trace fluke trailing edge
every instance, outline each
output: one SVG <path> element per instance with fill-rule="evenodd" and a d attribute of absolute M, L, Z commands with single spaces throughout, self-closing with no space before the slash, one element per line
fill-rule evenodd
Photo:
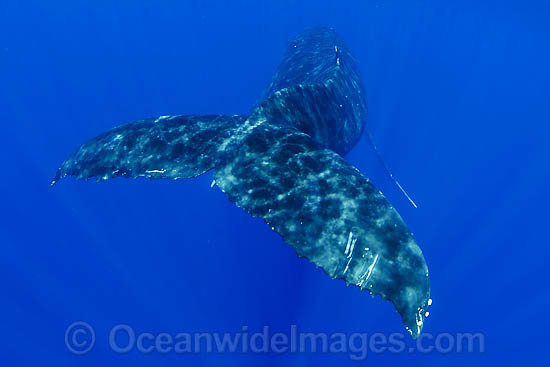
<path fill-rule="evenodd" d="M 263 102 L 248 116 L 164 116 L 138 121 L 112 129 L 83 144 L 64 162 L 52 181 L 52 185 L 65 176 L 75 176 L 80 179 L 106 180 L 117 176 L 177 179 L 196 177 L 214 168 L 215 183 L 234 203 L 254 216 L 260 217 L 302 256 L 321 268 L 329 275 L 390 300 L 401 315 L 406 328 L 415 339 L 420 333 L 427 313 L 430 290 L 427 266 L 420 249 L 400 216 L 375 186 L 355 168 L 342 158 L 360 138 L 366 119 L 366 97 L 356 62 L 339 37 L 330 28 L 313 28 L 290 41 L 284 57 L 265 93 Z"/>

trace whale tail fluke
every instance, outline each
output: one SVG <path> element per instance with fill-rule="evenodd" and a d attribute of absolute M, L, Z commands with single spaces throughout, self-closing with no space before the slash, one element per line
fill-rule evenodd
<path fill-rule="evenodd" d="M 99 181 L 117 177 L 135 178 L 142 177 L 157 179 L 163 178 L 172 179 L 196 177 L 211 169 L 218 164 L 230 150 L 230 145 L 234 144 L 238 129 L 243 125 L 247 117 L 218 115 L 196 116 L 164 116 L 141 120 L 117 127 L 101 134 L 80 146 L 62 165 L 51 182 L 52 187 L 63 177 L 74 176 L 78 179 L 89 179 L 94 177 Z"/>
<path fill-rule="evenodd" d="M 165 116 L 137 121 L 103 133 L 80 146 L 62 165 L 51 182 L 52 186 L 64 176 L 74 176 L 79 179 L 105 180 L 116 177 L 138 177 L 175 179 L 196 177 L 214 168 L 215 182 L 231 201 L 254 216 L 260 217 L 302 256 L 308 259 L 332 277 L 360 287 L 391 301 L 400 314 L 407 329 L 413 337 L 418 337 L 428 313 L 430 287 L 427 267 L 421 251 L 403 220 L 378 189 L 354 167 L 342 158 L 359 139 L 366 119 L 366 98 L 355 60 L 332 29 L 316 28 L 305 32 L 291 41 L 283 60 L 265 94 L 265 98 L 249 116 Z"/>
<path fill-rule="evenodd" d="M 413 337 L 418 336 L 425 318 L 429 297 L 429 285 L 428 270 L 421 252 L 414 238 L 397 212 L 375 186 L 354 167 L 333 151 L 319 146 L 310 136 L 294 128 L 266 121 L 254 129 L 243 141 L 238 154 L 215 169 L 214 176 L 216 184 L 238 206 L 243 208 L 253 216 L 260 217 L 290 245 L 294 247 L 299 256 L 305 257 L 333 278 L 342 279 L 349 285 L 355 285 L 392 302 L 402 317 L 404 323 Z"/>

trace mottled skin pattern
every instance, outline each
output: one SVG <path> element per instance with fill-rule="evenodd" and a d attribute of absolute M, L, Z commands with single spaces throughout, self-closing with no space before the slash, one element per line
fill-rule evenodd
<path fill-rule="evenodd" d="M 429 282 L 427 268 L 420 250 L 401 218 L 375 186 L 356 169 L 333 151 L 321 148 L 306 134 L 291 127 L 264 122 L 248 135 L 235 159 L 215 171 L 215 179 L 218 186 L 238 206 L 248 211 L 251 215 L 261 217 L 289 244 L 295 248 L 298 255 L 306 257 L 333 278 L 344 279 L 348 285 L 356 285 L 393 302 L 409 331 L 416 338 L 424 321 L 429 295 Z"/>
<path fill-rule="evenodd" d="M 79 179 L 87 179 L 95 177 L 98 181 L 120 176 L 125 177 L 169 178 L 174 179 L 196 177 L 215 167 L 226 156 L 218 150 L 229 143 L 237 130 L 246 118 L 238 116 L 211 115 L 213 116 L 166 116 L 141 120 L 112 129 L 90 140 L 77 149 L 63 164 L 52 181 L 52 186 L 60 179 L 66 176 L 75 176 Z"/>
<path fill-rule="evenodd" d="M 63 177 L 70 175 L 82 179 L 104 180 L 118 176 L 179 179 L 193 177 L 215 168 L 215 183 L 234 203 L 254 216 L 260 217 L 302 256 L 307 258 L 333 278 L 342 279 L 349 285 L 356 285 L 391 301 L 400 314 L 409 333 L 415 338 L 419 335 L 427 315 L 430 292 L 428 270 L 421 251 L 400 216 L 375 186 L 355 168 L 341 157 L 359 140 L 366 118 L 366 99 L 358 69 L 350 53 L 332 29 L 316 28 L 305 32 L 290 42 L 285 56 L 265 94 L 266 98 L 249 116 L 167 116 L 139 121 L 113 129 L 85 143 L 65 161 L 52 181 L 52 185 Z"/>

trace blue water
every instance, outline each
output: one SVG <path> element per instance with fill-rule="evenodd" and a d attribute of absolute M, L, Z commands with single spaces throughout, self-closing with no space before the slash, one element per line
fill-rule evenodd
<path fill-rule="evenodd" d="M 550 7 L 546 2 L 460 1 L 290 1 L 195 0 L 177 1 L 4 1 L 0 1 L 1 202 L 0 235 L 0 363 L 4 366 L 26 365 L 79 366 L 213 366 L 279 366 L 390 365 L 431 366 L 543 365 L 550 360 L 546 351 L 549 325 L 548 244 L 550 101 Z M 370 178 L 397 208 L 417 238 L 430 269 L 433 302 L 424 330 L 429 333 L 481 332 L 486 339 L 485 353 L 370 353 L 365 362 L 352 361 L 346 353 L 139 353 L 118 354 L 109 347 L 108 335 L 113 325 L 128 324 L 139 333 L 238 332 L 246 325 L 252 333 L 266 326 L 286 334 L 293 324 L 303 332 L 389 333 L 405 330 L 391 305 L 332 279 L 301 258 L 259 219 L 253 219 L 229 202 L 217 188 L 210 189 L 211 173 L 193 180 L 161 181 L 115 179 L 101 184 L 66 179 L 53 189 L 47 185 L 58 166 L 79 144 L 109 128 L 144 117 L 188 113 L 247 113 L 257 100 L 280 59 L 287 39 L 316 23 L 334 26 L 358 59 L 369 95 L 369 127 L 386 161 L 420 207 L 414 210 L 390 181 L 365 137 L 346 158 Z M 72 355 L 63 341 L 68 325 L 81 319 L 95 328 L 96 346 L 86 355 Z"/>

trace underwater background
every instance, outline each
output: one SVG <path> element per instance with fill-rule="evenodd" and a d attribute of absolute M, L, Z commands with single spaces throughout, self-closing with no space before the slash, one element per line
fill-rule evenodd
<path fill-rule="evenodd" d="M 149 1 L 67 1 L 0 0 L 0 121 L 2 129 L 0 199 L 0 362 L 3 366 L 44 365 L 67 366 L 175 366 L 324 366 L 345 365 L 472 366 L 529 364 L 539 366 L 548 364 L 549 257 L 550 103 L 550 3 L 543 1 L 326 1 L 223 1 L 219 0 Z M 287 40 L 305 29 L 318 24 L 332 26 L 342 36 L 359 63 L 368 95 L 368 128 L 392 171 L 420 207 L 414 210 L 389 178 L 365 136 L 345 158 L 371 179 L 397 209 L 415 235 L 430 269 L 432 304 L 424 333 L 483 333 L 485 352 L 372 353 L 359 362 L 346 353 L 140 353 L 115 353 L 109 346 L 109 331 L 117 324 L 128 324 L 138 333 L 220 332 L 261 331 L 264 326 L 285 334 L 293 324 L 303 332 L 388 334 L 405 330 L 392 305 L 330 278 L 305 259 L 301 259 L 266 224 L 233 205 L 218 188 L 211 188 L 212 172 L 191 180 L 116 179 L 100 183 L 67 179 L 50 189 L 50 179 L 65 158 L 84 141 L 114 126 L 147 117 L 175 114 L 247 114 L 255 105 L 281 59 Z M 69 352 L 64 339 L 68 325 L 81 320 L 94 327 L 96 338 L 94 348 L 83 356 Z"/>

